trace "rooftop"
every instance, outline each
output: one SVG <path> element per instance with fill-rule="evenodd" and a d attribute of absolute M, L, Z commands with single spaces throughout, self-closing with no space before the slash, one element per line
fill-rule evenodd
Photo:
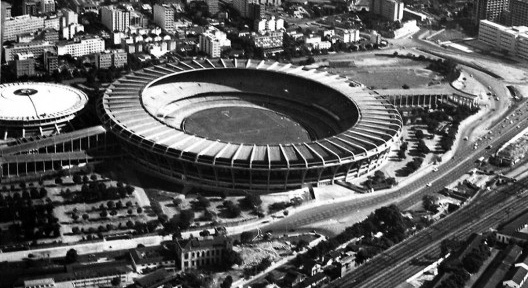
<path fill-rule="evenodd" d="M 88 97 L 82 92 L 69 86 L 47 83 L 28 82 L 24 83 L 13 83 L 0 85 L 0 120 L 9 121 L 39 120 L 56 118 L 74 113 L 84 108 L 88 101 Z"/>

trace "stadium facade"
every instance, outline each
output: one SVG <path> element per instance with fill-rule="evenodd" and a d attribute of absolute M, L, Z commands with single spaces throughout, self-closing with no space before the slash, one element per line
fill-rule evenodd
<path fill-rule="evenodd" d="M 98 106 L 98 112 L 105 127 L 116 135 L 122 147 L 138 167 L 154 175 L 185 184 L 215 190 L 269 192 L 300 188 L 306 185 L 324 185 L 361 176 L 379 167 L 386 159 L 391 147 L 400 139 L 402 126 L 401 116 L 389 101 L 351 80 L 340 76 L 275 62 L 207 60 L 202 62 L 193 61 L 148 68 L 121 78 L 109 87 Z M 231 142 L 221 139 L 211 139 L 185 131 L 184 125 L 186 118 L 196 112 L 214 107 L 244 106 L 248 103 L 278 111 L 293 118 L 310 132 L 312 140 L 298 143 L 266 143 L 265 139 L 257 143 Z"/>

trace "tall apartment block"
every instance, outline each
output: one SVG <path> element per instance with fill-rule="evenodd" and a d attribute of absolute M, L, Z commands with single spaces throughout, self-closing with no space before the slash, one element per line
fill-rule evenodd
<path fill-rule="evenodd" d="M 371 0 L 370 5 L 370 12 L 383 17 L 390 21 L 401 21 L 403 17 L 404 3 L 397 0 Z"/>
<path fill-rule="evenodd" d="M 166 4 L 161 5 L 157 4 L 153 7 L 154 22 L 164 30 L 174 29 L 174 19 L 175 13 L 174 8 Z"/>
<path fill-rule="evenodd" d="M 43 13 L 55 12 L 56 8 L 55 4 L 55 0 L 41 0 L 40 3 L 40 12 Z"/>
<path fill-rule="evenodd" d="M 510 0 L 510 9 L 511 23 L 509 23 L 513 26 L 528 26 L 528 0 Z"/>
<path fill-rule="evenodd" d="M 475 19 L 475 24 L 478 24 L 480 20 L 487 20 L 498 23 L 501 22 L 501 17 L 503 13 L 509 9 L 510 0 L 476 0 L 474 5 L 475 9 L 474 11 Z"/>
<path fill-rule="evenodd" d="M 113 6 L 106 6 L 101 8 L 101 18 L 102 24 L 106 26 L 111 31 L 115 31 L 124 32 L 130 25 L 130 12 L 122 9 L 117 8 Z"/>

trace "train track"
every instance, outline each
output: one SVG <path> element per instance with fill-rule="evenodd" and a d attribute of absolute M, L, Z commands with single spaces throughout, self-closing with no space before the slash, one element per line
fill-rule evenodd
<path fill-rule="evenodd" d="M 464 239 L 471 234 L 484 231 L 516 216 L 518 213 L 509 213 L 509 211 L 523 211 L 528 203 L 528 193 L 524 193 L 528 184 L 528 179 L 524 179 L 510 186 L 504 187 L 498 191 L 487 192 L 463 209 L 458 211 L 398 244 L 375 257 L 346 276 L 331 283 L 328 287 L 395 287 L 425 267 L 420 265 L 411 265 L 412 259 L 428 256 L 436 257 L 440 255 L 440 241 L 453 237 Z"/>

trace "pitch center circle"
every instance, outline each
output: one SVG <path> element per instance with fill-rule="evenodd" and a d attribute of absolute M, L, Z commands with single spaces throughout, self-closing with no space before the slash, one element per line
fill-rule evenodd
<path fill-rule="evenodd" d="M 184 131 L 193 134 L 212 139 L 219 139 L 229 142 L 255 144 L 259 145 L 289 143 L 295 143 L 308 142 L 313 140 L 308 131 L 298 122 L 284 114 L 264 108 L 237 106 L 226 106 L 205 109 L 194 113 L 186 118 L 182 124 Z"/>

